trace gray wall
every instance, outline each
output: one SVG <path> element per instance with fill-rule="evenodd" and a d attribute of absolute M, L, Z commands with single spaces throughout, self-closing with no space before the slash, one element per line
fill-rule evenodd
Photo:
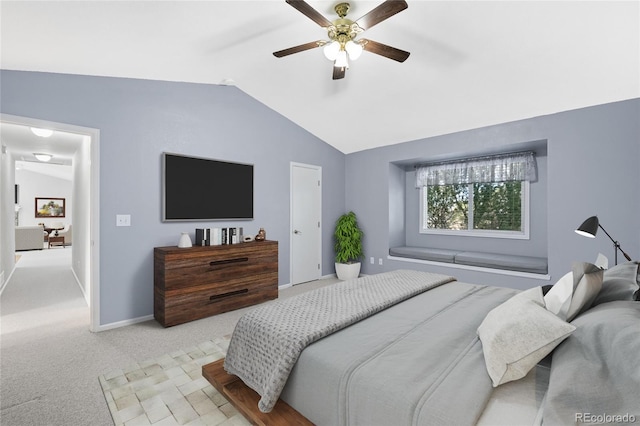
<path fill-rule="evenodd" d="M 399 166 L 418 159 L 439 159 L 473 153 L 505 150 L 539 141 L 547 141 L 546 174 L 546 213 L 532 229 L 536 241 L 545 241 L 552 283 L 568 271 L 573 260 L 593 260 L 599 251 L 613 259 L 612 245 L 603 233 L 592 241 L 572 232 L 586 217 L 597 213 L 603 225 L 635 259 L 640 258 L 640 234 L 637 219 L 640 208 L 640 154 L 640 99 L 598 106 L 425 139 L 344 155 L 235 87 L 43 73 L 4 71 L 0 71 L 2 86 L 0 109 L 4 113 L 100 129 L 101 326 L 153 314 L 153 246 L 175 245 L 180 233 L 201 226 L 211 226 L 211 222 L 164 223 L 160 222 L 160 153 L 167 151 L 255 164 L 255 220 L 248 222 L 223 222 L 215 226 L 243 226 L 248 235 L 264 226 L 269 239 L 280 241 L 280 285 L 289 283 L 289 161 L 313 164 L 323 167 L 323 274 L 333 273 L 332 233 L 334 220 L 344 211 L 355 210 L 365 233 L 364 248 L 367 257 L 383 258 L 384 266 L 363 264 L 364 274 L 402 268 L 422 269 L 455 275 L 462 281 L 526 288 L 542 283 L 534 280 L 386 260 L 389 246 L 401 244 L 407 239 L 405 222 L 406 172 Z M 115 214 L 132 214 L 132 227 L 115 227 Z M 1 170 L 3 189 L 13 179 Z M 487 243 L 486 250 L 501 251 Z M 2 259 L 13 254 L 1 253 Z"/>
<path fill-rule="evenodd" d="M 605 254 L 613 265 L 613 246 L 604 233 L 599 233 L 596 239 L 588 239 L 575 234 L 574 230 L 587 217 L 598 214 L 601 223 L 634 259 L 640 258 L 640 227 L 638 223 L 640 208 L 640 127 L 640 99 L 624 101 L 408 142 L 349 154 L 346 159 L 346 209 L 355 211 L 365 234 L 364 247 L 367 260 L 363 266 L 363 273 L 374 273 L 401 268 L 419 269 L 454 275 L 461 281 L 524 288 L 549 283 L 540 280 L 395 261 L 386 259 L 389 246 L 419 241 L 426 244 L 426 236 L 411 235 L 411 226 L 397 222 L 407 218 L 401 215 L 405 205 L 410 204 L 400 192 L 406 191 L 406 178 L 403 174 L 403 167 L 419 159 L 438 160 L 449 157 L 460 157 L 468 153 L 507 151 L 541 141 L 547 141 L 547 155 L 541 169 L 546 172 L 546 187 L 537 192 L 531 226 L 532 238 L 529 242 L 512 242 L 516 248 L 508 249 L 523 254 L 538 255 L 544 252 L 548 258 L 552 284 L 569 270 L 573 261 L 594 261 L 598 252 Z M 484 251 L 505 252 L 505 247 L 500 241 L 484 238 L 483 246 Z M 370 256 L 376 257 L 376 265 L 368 262 Z M 383 266 L 377 264 L 377 258 L 383 258 Z M 398 235 L 404 231 L 404 241 Z"/>
<path fill-rule="evenodd" d="M 0 76 L 2 87 L 0 107 L 2 113 L 100 129 L 100 324 L 105 325 L 153 314 L 153 246 L 177 245 L 180 232 L 190 232 L 193 237 L 195 227 L 214 226 L 243 226 L 246 234 L 255 234 L 261 226 L 266 229 L 268 239 L 279 241 L 279 285 L 289 284 L 289 165 L 291 161 L 322 166 L 323 178 L 323 274 L 333 274 L 332 227 L 337 217 L 344 212 L 344 193 L 345 155 L 234 87 L 198 84 L 2 70 Z M 160 157 L 163 151 L 255 164 L 255 217 L 253 221 L 162 223 L 160 217 L 161 166 Z M 116 214 L 131 214 L 132 227 L 115 227 Z"/>

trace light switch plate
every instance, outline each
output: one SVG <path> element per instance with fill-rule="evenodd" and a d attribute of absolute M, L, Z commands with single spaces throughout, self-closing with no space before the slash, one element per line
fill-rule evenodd
<path fill-rule="evenodd" d="M 116 226 L 131 226 L 131 215 L 116 215 Z"/>

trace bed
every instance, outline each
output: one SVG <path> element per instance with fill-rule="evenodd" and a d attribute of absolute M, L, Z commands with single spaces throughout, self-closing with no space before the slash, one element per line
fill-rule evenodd
<path fill-rule="evenodd" d="M 368 276 L 263 305 L 242 317 L 235 330 L 224 363 L 216 366 L 227 382 L 258 392 L 234 401 L 232 392 L 224 395 L 255 423 L 274 424 L 283 412 L 304 423 L 323 425 L 531 424 L 570 424 L 593 421 L 592 416 L 625 416 L 640 419 L 640 361 L 640 304 L 632 300 L 638 288 L 638 263 L 633 262 L 605 271 L 590 269 L 574 279 L 574 297 L 584 305 L 569 318 L 560 319 L 557 312 L 550 312 L 544 307 L 542 287 L 525 291 L 457 282 L 454 277 L 403 270 Z M 224 394 L 224 385 L 207 365 L 202 372 Z M 577 374 L 588 391 L 576 389 L 574 382 Z M 598 284 L 587 297 L 581 286 Z M 585 354 L 584 346 L 597 348 Z M 621 332 L 625 339 L 613 338 Z"/>

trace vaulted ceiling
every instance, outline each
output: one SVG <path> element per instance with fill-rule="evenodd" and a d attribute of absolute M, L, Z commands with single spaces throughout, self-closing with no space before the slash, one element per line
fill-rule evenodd
<path fill-rule="evenodd" d="M 345 153 L 494 124 L 640 96 L 640 2 L 634 1 L 408 1 L 408 8 L 364 32 L 362 36 L 412 53 L 403 64 L 366 51 L 357 61 L 352 61 L 344 79 L 332 80 L 332 63 L 325 58 L 320 47 L 282 58 L 273 57 L 272 52 L 311 41 L 327 39 L 327 31 L 282 0 L 241 1 L 1 1 L 0 66 L 7 69 L 236 85 L 243 91 Z M 348 17 L 355 20 L 377 6 L 381 1 L 352 1 Z M 307 3 L 330 20 L 337 18 L 333 2 L 311 0 Z"/>

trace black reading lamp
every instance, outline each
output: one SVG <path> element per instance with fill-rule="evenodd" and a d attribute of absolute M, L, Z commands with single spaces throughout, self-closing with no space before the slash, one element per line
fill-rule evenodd
<path fill-rule="evenodd" d="M 631 261 L 630 256 L 622 250 L 618 241 L 615 241 L 599 223 L 597 216 L 592 216 L 585 220 L 575 231 L 577 233 L 583 236 L 591 238 L 595 238 L 598 228 L 601 228 L 613 243 L 614 244 L 615 258 L 615 263 L 617 266 L 617 251 L 620 250 L 627 260 Z"/>

